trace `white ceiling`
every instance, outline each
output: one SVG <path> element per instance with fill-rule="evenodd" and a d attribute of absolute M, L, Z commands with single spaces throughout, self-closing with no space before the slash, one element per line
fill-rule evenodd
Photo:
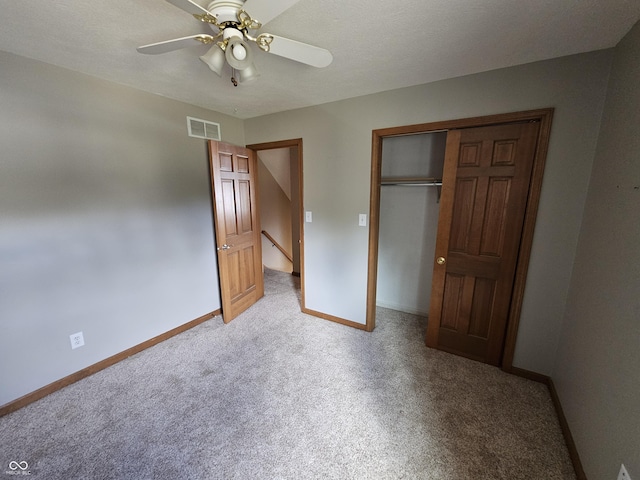
<path fill-rule="evenodd" d="M 163 0 L 0 0 L 0 49 L 231 115 L 242 119 L 514 65 L 615 46 L 640 17 L 640 0 L 302 0 L 260 30 L 326 48 L 333 53 L 334 61 L 329 67 L 318 69 L 255 50 L 256 65 L 262 76 L 254 83 L 233 87 L 227 74 L 219 79 L 198 57 L 208 50 L 204 45 L 160 55 L 143 55 L 136 52 L 138 46 L 209 31 L 207 27 L 182 10 Z M 205 6 L 209 0 L 193 0 Z"/>

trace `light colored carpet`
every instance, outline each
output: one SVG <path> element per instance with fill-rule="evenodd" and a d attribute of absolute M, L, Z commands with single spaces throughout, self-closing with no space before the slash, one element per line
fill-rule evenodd
<path fill-rule="evenodd" d="M 33 478 L 60 479 L 504 479 L 546 480 L 575 478 L 546 386 L 503 373 L 499 369 L 424 347 L 425 319 L 380 308 L 375 332 L 369 333 L 301 314 L 295 278 L 285 273 L 266 271 L 266 297 L 227 326 L 218 317 L 0 419 L 0 475 L 5 475 L 10 461 L 27 461 Z"/>

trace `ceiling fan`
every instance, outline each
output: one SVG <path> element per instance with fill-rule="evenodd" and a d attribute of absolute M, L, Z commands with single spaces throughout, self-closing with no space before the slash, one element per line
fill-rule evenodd
<path fill-rule="evenodd" d="M 253 54 L 248 42 L 254 43 L 263 51 L 319 68 L 328 66 L 333 60 L 331 53 L 325 49 L 268 33 L 257 33 L 261 27 L 298 2 L 300 0 L 214 0 L 205 8 L 191 0 L 166 0 L 170 3 L 192 15 L 197 19 L 208 24 L 213 29 L 213 34 L 198 34 L 138 47 L 137 51 L 144 54 L 160 54 L 192 46 L 205 44 L 212 45 L 208 52 L 199 58 L 217 75 L 222 76 L 222 70 L 227 62 L 232 68 L 231 80 L 236 87 L 240 83 L 253 80 L 259 76 L 253 61 Z"/>

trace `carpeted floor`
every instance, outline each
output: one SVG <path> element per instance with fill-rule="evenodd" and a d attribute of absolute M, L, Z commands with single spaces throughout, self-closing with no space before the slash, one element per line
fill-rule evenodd
<path fill-rule="evenodd" d="M 369 333 L 301 314 L 296 279 L 287 273 L 265 272 L 265 297 L 227 326 L 218 317 L 0 419 L 0 478 L 9 473 L 9 461 L 27 461 L 32 478 L 54 479 L 454 479 L 459 480 L 506 479 L 546 480 L 575 478 L 546 386 L 503 373 L 499 369 L 424 347 L 425 318 L 383 309 L 378 310 L 376 331 Z"/>

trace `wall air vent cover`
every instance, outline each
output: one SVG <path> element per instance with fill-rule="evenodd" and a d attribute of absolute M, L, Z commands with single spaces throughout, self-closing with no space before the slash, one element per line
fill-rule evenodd
<path fill-rule="evenodd" d="M 188 135 L 192 137 L 200 138 L 219 141 L 221 140 L 220 124 L 187 116 L 188 131 Z"/>

